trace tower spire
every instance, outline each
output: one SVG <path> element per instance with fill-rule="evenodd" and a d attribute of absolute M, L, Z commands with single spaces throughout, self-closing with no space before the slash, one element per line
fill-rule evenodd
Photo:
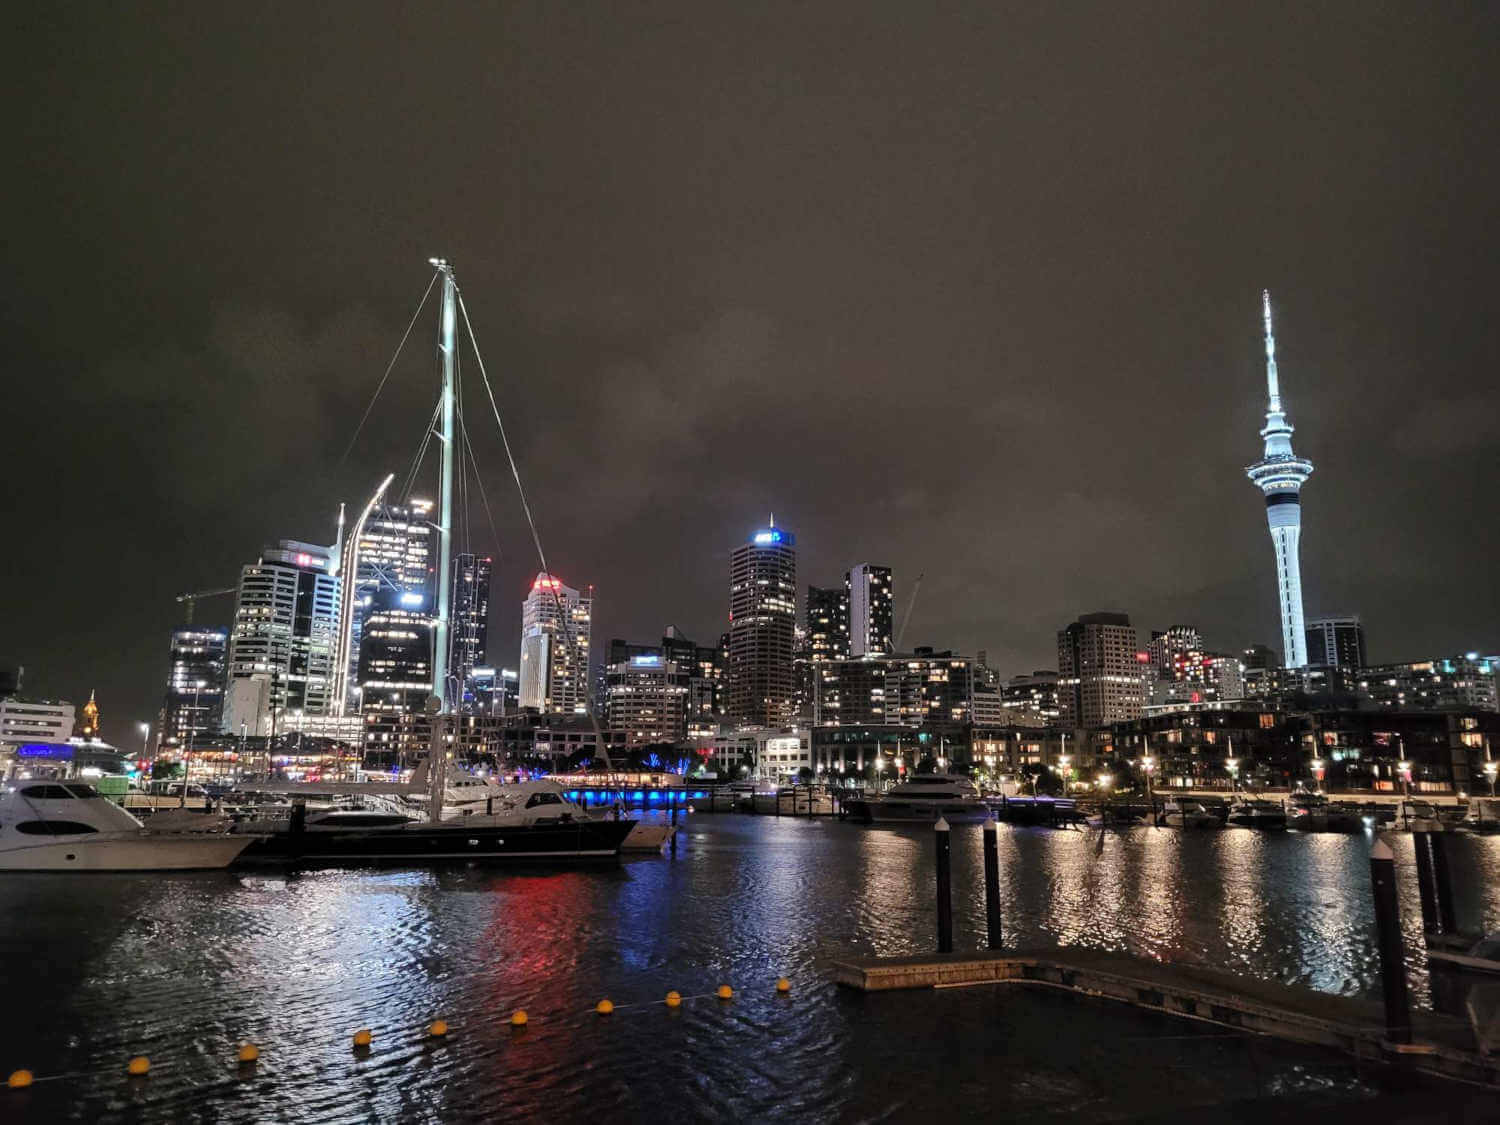
<path fill-rule="evenodd" d="M 1269 411 L 1279 413 L 1282 409 L 1280 400 L 1278 372 L 1277 370 L 1271 304 L 1268 290 L 1263 290 L 1263 317 Z"/>

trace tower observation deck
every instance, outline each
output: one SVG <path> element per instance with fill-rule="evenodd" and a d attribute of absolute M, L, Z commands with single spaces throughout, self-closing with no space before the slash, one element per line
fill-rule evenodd
<path fill-rule="evenodd" d="M 1280 605 L 1283 664 L 1288 667 L 1303 667 L 1307 665 L 1306 642 L 1299 555 L 1300 525 L 1300 489 L 1313 471 L 1313 463 L 1294 454 L 1291 439 L 1293 428 L 1286 417 L 1280 394 L 1269 292 L 1262 293 L 1268 392 L 1267 420 L 1260 433 L 1265 445 L 1262 459 L 1246 468 L 1249 479 L 1261 490 L 1266 502 L 1268 523 L 1275 551 Z"/>

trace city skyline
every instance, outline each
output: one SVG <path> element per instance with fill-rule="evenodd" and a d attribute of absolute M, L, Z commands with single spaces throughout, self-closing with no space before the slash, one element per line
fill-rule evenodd
<path fill-rule="evenodd" d="M 1305 11 L 1288 25 L 1247 13 L 1184 13 L 1179 37 L 1118 12 L 1107 18 L 1112 65 L 1085 64 L 1100 29 L 1065 13 L 921 13 L 904 22 L 849 8 L 866 32 L 853 44 L 832 15 L 731 13 L 707 40 L 670 21 L 588 34 L 558 17 L 509 23 L 471 13 L 440 58 L 399 12 L 388 27 L 410 66 L 400 92 L 367 83 L 374 47 L 317 24 L 291 37 L 247 35 L 242 14 L 206 11 L 191 29 L 192 70 L 176 65 L 188 41 L 127 10 L 59 10 L 21 30 L 18 63 L 18 227 L 6 248 L 14 463 L 56 470 L 12 494 L 12 519 L 40 546 L 18 554 L 4 658 L 27 666 L 26 691 L 80 701 L 97 687 L 107 735 L 121 745 L 158 709 L 179 593 L 221 587 L 268 541 L 329 542 L 337 502 L 359 506 L 386 473 L 404 474 L 430 411 L 435 355 L 413 345 L 352 449 L 345 450 L 425 282 L 410 267 L 437 252 L 456 261 L 554 572 L 598 583 L 597 635 L 651 637 L 665 620 L 700 638 L 721 632 L 724 554 L 770 507 L 801 535 L 800 577 L 827 586 L 863 558 L 895 569 L 898 625 L 915 575 L 926 574 L 906 642 L 988 654 L 1003 671 L 1047 666 L 1057 629 L 1082 613 L 1118 609 L 1146 630 L 1188 620 L 1215 649 L 1278 641 L 1264 507 L 1243 480 L 1265 403 L 1256 296 L 1270 288 L 1301 454 L 1317 464 L 1302 550 L 1305 616 L 1362 615 L 1376 662 L 1495 647 L 1500 607 L 1487 564 L 1500 542 L 1486 466 L 1500 453 L 1492 297 L 1500 283 L 1486 220 L 1496 155 L 1487 141 L 1483 20 L 1359 11 L 1356 20 Z M 517 635 L 516 602 L 538 567 L 494 435 L 472 427 L 498 534 L 476 517 L 473 550 L 494 554 L 494 636 Z M 198 623 L 228 625 L 223 602 L 199 606 Z M 464 153 L 453 178 L 426 172 Z"/>

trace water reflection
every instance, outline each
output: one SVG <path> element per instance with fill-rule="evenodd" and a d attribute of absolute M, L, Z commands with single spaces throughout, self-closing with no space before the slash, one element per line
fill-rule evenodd
<path fill-rule="evenodd" d="M 698 815 L 685 822 L 678 858 L 650 858 L 603 871 L 321 871 L 291 876 L 19 877 L 0 882 L 0 948 L 8 959 L 12 1009 L 27 1014 L 0 1027 L 0 1067 L 113 1076 L 126 1056 L 145 1051 L 158 1063 L 147 1086 L 132 1091 L 109 1079 L 39 1085 L 30 1103 L 39 1117 L 119 1114 L 142 1098 L 158 1118 L 209 1116 L 225 1120 L 519 1117 L 582 1106 L 632 1117 L 668 1108 L 683 1118 L 898 1116 L 965 1088 L 989 1091 L 987 1111 L 1044 1114 L 1129 1096 L 1137 1065 L 1080 1073 L 1085 1041 L 1184 1033 L 1182 1024 L 1142 1028 L 1131 1014 L 992 990 L 917 1001 L 840 994 L 827 982 L 827 963 L 852 952 L 895 954 L 932 949 L 935 939 L 933 838 L 929 829 L 873 829 L 825 820 Z M 1085 946 L 1209 964 L 1339 992 L 1374 993 L 1376 979 L 1366 837 L 1138 829 L 1098 833 L 1002 827 L 998 835 L 1006 946 Z M 1500 839 L 1453 838 L 1460 919 L 1500 929 Z M 960 950 L 986 943 L 980 828 L 954 826 L 955 934 Z M 1410 841 L 1397 839 L 1409 952 L 1415 965 L 1421 950 Z M 740 993 L 732 1004 L 695 1000 L 673 1014 L 655 1002 L 670 988 L 698 996 L 727 981 Z M 264 1062 L 244 1081 L 224 1068 L 241 1038 L 262 1044 Z M 1000 1092 L 980 1047 L 1025 1061 Z M 424 1045 L 419 1029 L 440 1015 L 456 1028 L 448 1047 Z M 376 1033 L 370 1059 L 352 1061 L 348 1034 L 363 1025 Z M 661 1056 L 679 1077 L 666 1100 L 644 1059 Z M 896 1067 L 911 1077 L 895 1104 L 878 1100 Z M 1070 1041 L 1054 1050 L 1035 1042 L 1034 1017 Z M 1265 1081 L 1310 1082 L 1310 1073 L 1267 1067 Z M 521 1006 L 533 1016 L 527 1032 L 513 1036 L 506 1021 Z M 791 997 L 775 997 L 770 984 L 784 973 L 795 983 Z M 592 1014 L 603 995 L 622 1007 L 607 1021 Z M 1235 1082 L 1252 1082 L 1245 1063 L 1225 1057 Z"/>

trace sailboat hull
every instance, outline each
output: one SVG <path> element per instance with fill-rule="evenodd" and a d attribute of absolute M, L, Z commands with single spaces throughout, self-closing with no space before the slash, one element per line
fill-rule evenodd
<path fill-rule="evenodd" d="M 575 820 L 570 822 L 506 826 L 424 824 L 382 829 L 358 829 L 276 834 L 259 837 L 241 854 L 240 863 L 290 863 L 323 864 L 469 862 L 492 863 L 515 862 L 607 862 L 617 858 L 636 821 Z"/>

